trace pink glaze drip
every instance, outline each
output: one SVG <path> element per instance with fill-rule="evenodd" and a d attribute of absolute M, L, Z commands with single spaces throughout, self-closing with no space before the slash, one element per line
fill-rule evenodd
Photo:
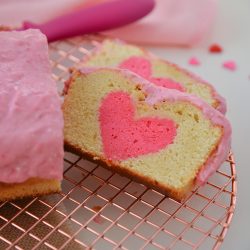
<path fill-rule="evenodd" d="M 133 56 L 123 61 L 119 66 L 119 68 L 129 70 L 143 77 L 158 86 L 161 86 L 165 88 L 172 89 L 176 89 L 182 92 L 186 92 L 183 86 L 179 83 L 169 78 L 155 77 L 152 76 L 152 66 L 150 60 L 149 60 L 145 58 L 136 56 Z"/>
<path fill-rule="evenodd" d="M 0 32 L 0 138 L 0 182 L 11 183 L 19 183 L 33 177 L 49 179 L 54 178 L 59 180 L 62 179 L 63 163 L 63 118 L 61 110 L 60 98 L 57 93 L 56 85 L 51 76 L 50 64 L 48 56 L 48 47 L 46 37 L 36 29 L 19 32 L 14 31 L 10 32 Z"/>
<path fill-rule="evenodd" d="M 104 70 L 109 70 L 121 74 L 132 82 L 136 84 L 140 83 L 144 90 L 148 95 L 146 101 L 149 105 L 153 105 L 164 100 L 167 100 L 172 102 L 179 101 L 184 101 L 192 103 L 200 109 L 204 115 L 206 117 L 210 120 L 214 126 L 221 126 L 223 129 L 223 135 L 217 149 L 214 153 L 208 160 L 202 168 L 197 175 L 197 181 L 200 185 L 205 184 L 207 180 L 221 165 L 225 161 L 228 156 L 230 150 L 231 144 L 231 126 L 229 122 L 222 113 L 216 110 L 199 98 L 195 96 L 180 92 L 176 90 L 172 90 L 161 87 L 157 87 L 148 81 L 135 74 L 134 74 L 127 70 L 122 70 L 110 68 L 92 68 L 81 69 L 82 73 L 88 74 L 97 70 L 103 69 Z"/>
<path fill-rule="evenodd" d="M 152 78 L 147 79 L 151 82 L 158 86 L 159 86 L 169 89 L 174 89 L 178 90 L 182 92 L 185 92 L 184 88 L 178 83 L 171 79 L 167 78 L 160 78 L 150 77 Z"/>
<path fill-rule="evenodd" d="M 104 153 L 109 159 L 118 160 L 123 160 L 145 154 L 157 152 L 173 142 L 176 135 L 176 127 L 174 122 L 168 119 L 150 118 L 143 118 L 136 120 L 135 117 L 135 106 L 128 94 L 124 92 L 113 92 L 106 96 L 102 103 L 99 111 L 100 115 L 101 132 L 104 148 Z"/>

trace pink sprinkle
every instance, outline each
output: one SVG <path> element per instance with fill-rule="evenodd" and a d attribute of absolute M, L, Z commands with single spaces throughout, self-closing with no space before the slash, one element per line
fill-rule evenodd
<path fill-rule="evenodd" d="M 227 60 L 229 61 L 225 61 L 223 64 L 223 67 L 227 69 L 232 71 L 236 70 L 237 66 L 235 62 L 232 60 Z"/>
<path fill-rule="evenodd" d="M 199 60 L 195 57 L 191 57 L 188 62 L 191 66 L 192 65 L 197 66 L 201 64 Z"/>

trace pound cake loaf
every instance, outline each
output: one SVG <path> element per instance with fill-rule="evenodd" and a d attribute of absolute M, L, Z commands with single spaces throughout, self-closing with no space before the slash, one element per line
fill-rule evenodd
<path fill-rule="evenodd" d="M 118 40 L 105 40 L 87 56 L 83 60 L 78 66 L 78 68 L 85 67 L 117 67 L 131 70 L 146 79 L 158 86 L 160 86 L 185 92 L 198 96 L 213 107 L 223 113 L 226 113 L 226 104 L 224 98 L 217 93 L 213 86 L 207 83 L 198 77 L 170 62 L 160 59 L 153 55 L 148 51 L 139 47 L 122 42 Z"/>
<path fill-rule="evenodd" d="M 52 79 L 50 64 L 48 56 L 48 50 L 47 39 L 42 33 L 37 30 L 0 32 L 0 201 L 4 201 L 29 196 L 36 196 L 61 191 L 60 183 L 62 179 L 63 165 L 63 117 L 61 109 L 61 102 L 57 92 L 56 84 Z"/>
<path fill-rule="evenodd" d="M 74 72 L 69 83 L 63 106 L 64 120 L 64 137 L 66 149 L 88 157 L 103 163 L 108 168 L 130 177 L 162 192 L 177 200 L 182 200 L 194 186 L 197 182 L 201 184 L 205 183 L 208 177 L 217 170 L 220 165 L 226 158 L 230 148 L 231 127 L 229 123 L 222 114 L 197 97 L 184 93 L 156 86 L 131 71 L 111 68 L 91 68 Z"/>

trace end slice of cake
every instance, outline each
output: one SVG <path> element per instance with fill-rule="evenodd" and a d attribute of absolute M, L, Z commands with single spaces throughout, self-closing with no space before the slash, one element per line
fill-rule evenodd
<path fill-rule="evenodd" d="M 56 84 L 52 79 L 50 64 L 48 54 L 48 46 L 46 38 L 42 33 L 37 30 L 0 32 L 0 201 L 4 201 L 29 196 L 36 196 L 61 191 L 60 183 L 62 179 L 63 167 L 63 117 L 61 109 L 61 102 L 57 91 Z"/>
<path fill-rule="evenodd" d="M 158 86 L 160 86 L 171 89 L 175 89 L 179 91 L 189 93 L 201 98 L 210 105 L 221 112 L 226 114 L 226 103 L 223 97 L 219 95 L 219 94 L 212 85 L 184 69 L 170 62 L 158 58 L 148 51 L 140 47 L 123 42 L 119 40 L 110 40 L 106 39 L 99 46 L 86 56 L 83 60 L 76 68 L 87 67 L 117 67 L 131 70 L 146 79 Z"/>
<path fill-rule="evenodd" d="M 74 73 L 68 86 L 68 91 L 64 101 L 63 108 L 65 125 L 64 129 L 65 145 L 69 150 L 89 157 L 102 163 L 108 168 L 132 178 L 158 190 L 178 200 L 182 200 L 194 186 L 197 182 L 201 184 L 205 183 L 209 176 L 216 171 L 228 155 L 230 147 L 231 129 L 228 121 L 222 114 L 197 97 L 184 93 L 159 87 L 150 82 L 127 70 L 104 68 L 98 69 L 88 69 Z"/>

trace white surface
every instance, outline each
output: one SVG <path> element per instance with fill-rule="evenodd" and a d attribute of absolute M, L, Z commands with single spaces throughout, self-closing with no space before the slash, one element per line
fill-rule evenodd
<path fill-rule="evenodd" d="M 217 18 L 214 29 L 204 42 L 191 49 L 179 48 L 155 48 L 151 50 L 158 55 L 177 63 L 182 66 L 187 68 L 201 76 L 214 85 L 221 94 L 226 98 L 228 107 L 227 116 L 232 123 L 233 131 L 233 150 L 235 155 L 238 179 L 238 187 L 236 211 L 232 223 L 221 248 L 223 250 L 235 250 L 233 249 L 245 250 L 250 249 L 250 199 L 249 195 L 250 187 L 250 183 L 249 179 L 250 173 L 250 133 L 249 135 L 250 121 L 249 103 L 250 97 L 250 0 L 221 0 L 217 2 L 219 6 Z M 237 71 L 232 72 L 221 67 L 222 62 L 229 59 L 236 60 L 238 67 Z M 209 54 L 208 47 L 214 42 L 219 43 L 224 49 L 223 54 Z M 196 56 L 201 62 L 201 66 L 192 66 L 188 65 L 188 59 L 192 56 Z"/>

